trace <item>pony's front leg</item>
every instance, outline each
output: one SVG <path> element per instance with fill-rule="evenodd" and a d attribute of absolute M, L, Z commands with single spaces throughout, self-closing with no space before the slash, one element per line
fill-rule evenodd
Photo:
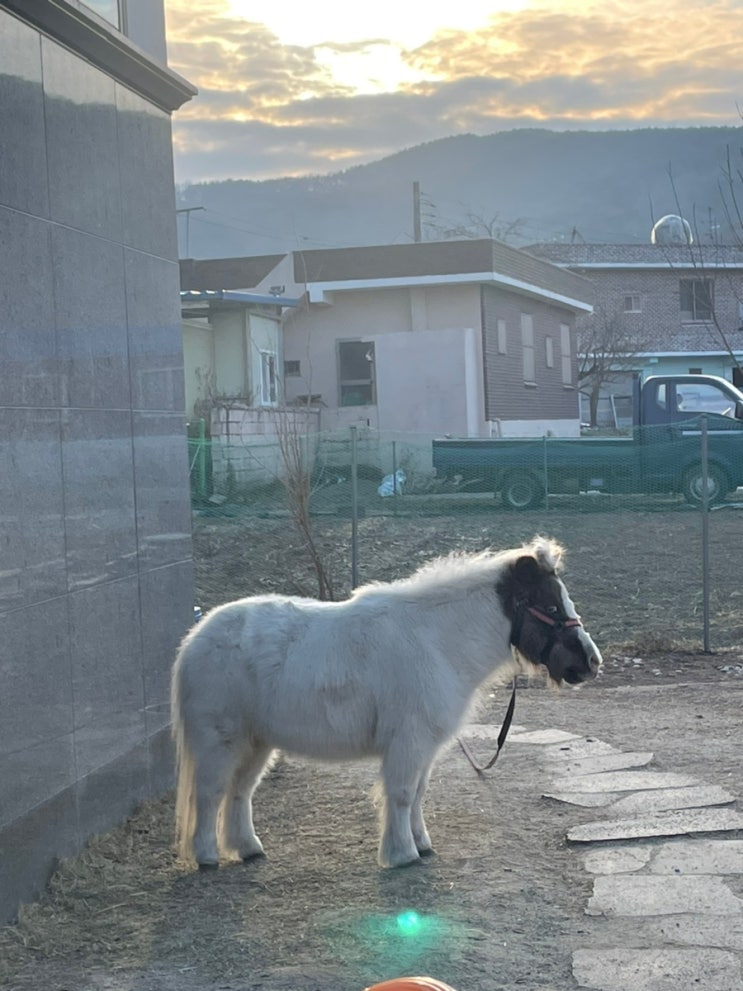
<path fill-rule="evenodd" d="M 426 768 L 430 760 L 429 754 L 422 760 L 419 753 L 414 752 L 409 741 L 394 744 L 387 751 L 383 759 L 382 770 L 384 801 L 381 838 L 378 855 L 379 864 L 383 867 L 396 867 L 420 861 L 419 854 L 411 825 L 411 812 L 416 796 L 422 770 Z"/>
<path fill-rule="evenodd" d="M 431 770 L 430 764 L 421 774 L 411 809 L 411 826 L 415 845 L 420 855 L 426 855 L 433 852 L 432 844 L 426 826 L 422 810 L 422 803 L 428 786 Z"/>

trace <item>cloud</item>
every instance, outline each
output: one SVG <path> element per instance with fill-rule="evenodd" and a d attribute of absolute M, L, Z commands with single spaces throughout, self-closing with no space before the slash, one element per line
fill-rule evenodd
<path fill-rule="evenodd" d="M 260 178 L 331 171 L 372 160 L 412 145 L 458 133 L 489 133 L 518 125 L 579 128 L 739 123 L 737 100 L 743 49 L 743 4 L 738 0 L 716 0 L 703 6 L 688 0 L 667 0 L 661 9 L 642 0 L 615 0 L 602 3 L 543 0 L 543 6 L 495 14 L 477 34 L 443 30 L 412 51 L 396 50 L 414 81 L 401 82 L 396 92 L 362 94 L 335 79 L 324 57 L 330 51 L 347 59 L 388 43 L 377 37 L 352 42 L 327 40 L 317 46 L 284 45 L 264 25 L 229 16 L 227 0 L 202 0 L 196 10 L 185 0 L 168 0 L 169 65 L 199 86 L 200 94 L 173 119 L 177 181 L 230 177 Z"/>

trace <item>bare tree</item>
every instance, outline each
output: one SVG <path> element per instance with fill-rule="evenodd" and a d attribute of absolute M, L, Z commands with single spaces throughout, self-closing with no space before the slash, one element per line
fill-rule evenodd
<path fill-rule="evenodd" d="M 283 409 L 278 413 L 277 438 L 283 470 L 279 478 L 286 489 L 287 503 L 292 519 L 305 540 L 305 544 L 314 568 L 318 585 L 318 599 L 331 601 L 334 597 L 333 581 L 326 568 L 314 535 L 310 510 L 316 461 L 316 449 L 309 425 L 308 407 L 295 409 Z"/>
<path fill-rule="evenodd" d="M 487 238 L 508 242 L 521 238 L 524 221 L 522 219 L 506 220 L 497 212 L 489 216 L 461 203 L 462 215 L 452 220 L 440 217 L 437 204 L 418 187 L 415 192 L 417 203 L 417 214 L 425 230 L 426 240 L 454 240 Z"/>
<path fill-rule="evenodd" d="M 731 247 L 743 248 L 743 215 L 740 207 L 738 187 L 743 183 L 743 171 L 735 165 L 728 145 L 725 164 L 722 168 L 722 177 L 718 186 L 723 204 L 723 210 L 728 221 L 727 244 L 721 244 L 716 234 L 716 227 L 708 219 L 706 236 L 699 220 L 696 208 L 692 209 L 682 265 L 676 262 L 676 267 L 692 268 L 698 277 L 695 292 L 704 314 L 703 324 L 712 341 L 727 353 L 734 367 L 743 372 L 740 360 L 731 340 L 731 332 L 739 330 L 741 322 L 740 315 L 743 310 L 743 286 L 739 277 L 733 277 L 724 265 L 725 257 Z M 728 326 L 715 305 L 714 285 L 717 280 L 724 281 L 739 305 L 734 326 Z M 668 174 L 678 214 L 683 217 L 680 199 L 671 167 L 669 165 Z M 667 252 L 670 266 L 674 268 L 674 261 Z"/>
<path fill-rule="evenodd" d="M 508 242 L 517 239 L 521 236 L 523 221 L 519 219 L 508 221 L 497 213 L 488 217 L 468 210 L 462 219 L 448 222 L 436 220 L 429 220 L 426 226 L 435 239 L 449 240 L 486 238 Z"/>
<path fill-rule="evenodd" d="M 643 338 L 643 331 L 635 327 L 630 329 L 619 311 L 609 312 L 598 305 L 591 317 L 586 318 L 584 324 L 578 328 L 577 338 L 578 352 L 578 374 L 579 388 L 589 398 L 590 426 L 597 426 L 599 399 L 602 390 L 606 385 L 620 380 L 637 367 L 639 355 L 647 349 L 647 343 Z"/>

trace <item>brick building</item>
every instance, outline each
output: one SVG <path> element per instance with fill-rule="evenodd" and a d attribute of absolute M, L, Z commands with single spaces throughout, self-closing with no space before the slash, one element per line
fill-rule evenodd
<path fill-rule="evenodd" d="M 634 367 L 610 386 L 611 391 L 626 394 L 628 376 L 635 372 L 645 375 L 665 373 L 672 374 L 695 372 L 719 375 L 741 387 L 743 380 L 737 362 L 743 363 L 743 248 L 737 246 L 668 244 L 627 245 L 623 244 L 540 244 L 529 248 L 531 253 L 589 278 L 594 286 L 594 314 L 578 316 L 576 323 L 578 335 L 598 320 L 641 343 L 635 356 Z"/>

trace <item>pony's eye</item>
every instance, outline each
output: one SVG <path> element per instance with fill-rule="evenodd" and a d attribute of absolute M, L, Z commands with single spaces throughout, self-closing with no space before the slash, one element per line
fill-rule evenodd
<path fill-rule="evenodd" d="M 554 605 L 550 605 L 547 610 L 548 614 L 554 614 L 558 612 L 558 607 Z"/>

